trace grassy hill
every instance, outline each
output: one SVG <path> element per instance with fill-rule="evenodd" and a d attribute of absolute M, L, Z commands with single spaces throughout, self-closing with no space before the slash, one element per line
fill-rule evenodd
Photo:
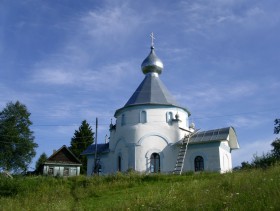
<path fill-rule="evenodd" d="M 179 176 L 171 175 L 139 175 L 134 173 L 122 174 L 100 177 L 94 177 L 88 178 L 84 176 L 68 178 L 34 177 L 20 177 L 12 179 L 0 178 L 0 210 L 187 210 L 280 210 L 280 165 L 266 170 L 256 169 L 258 170 L 239 171 L 225 174 L 209 173 L 201 173 L 197 174 L 191 173 Z"/>

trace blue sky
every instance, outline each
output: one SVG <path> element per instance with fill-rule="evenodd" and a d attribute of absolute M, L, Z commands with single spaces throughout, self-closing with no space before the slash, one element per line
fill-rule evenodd
<path fill-rule="evenodd" d="M 190 110 L 192 114 L 190 119 L 202 130 L 214 129 L 234 125 L 241 149 L 233 152 L 233 166 L 239 165 L 243 161 L 251 161 L 254 153 L 259 155 L 270 150 L 270 143 L 277 137 L 273 133 L 273 120 L 280 117 L 279 99 L 280 35 L 280 1 L 272 0 L 234 0 L 138 1 L 131 0 L 107 1 L 90 0 L 76 1 L 60 0 L 56 1 L 38 0 L 0 0 L 0 109 L 4 108 L 7 102 L 18 100 L 27 106 L 31 114 L 32 128 L 38 144 L 36 160 L 41 153 L 45 152 L 49 155 L 64 144 L 69 146 L 71 138 L 85 118 L 95 131 L 95 117 L 99 118 L 98 143 L 104 142 L 114 111 L 123 106 L 143 79 L 140 65 L 149 52 L 150 42 L 149 34 L 154 31 L 156 53 L 163 62 L 165 67 L 160 77 L 179 103 Z"/>

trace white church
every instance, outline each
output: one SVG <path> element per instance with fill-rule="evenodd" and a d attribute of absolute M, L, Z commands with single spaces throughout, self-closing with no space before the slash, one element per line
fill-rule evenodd
<path fill-rule="evenodd" d="M 100 174 L 109 174 L 117 172 L 125 172 L 132 170 L 142 173 L 171 173 L 180 174 L 187 171 L 214 171 L 222 173 L 232 170 L 232 158 L 231 154 L 232 150 L 239 148 L 236 134 L 233 127 L 228 127 L 206 131 L 200 131 L 195 129 L 194 124 L 189 124 L 190 113 L 186 108 L 179 105 L 174 99 L 160 79 L 160 75 L 163 70 L 163 62 L 156 56 L 152 39 L 151 51 L 141 65 L 142 71 L 145 76 L 141 83 L 124 106 L 115 111 L 116 124 L 110 124 L 110 135 L 108 143 L 89 146 L 82 154 L 87 156 L 87 175 Z"/>

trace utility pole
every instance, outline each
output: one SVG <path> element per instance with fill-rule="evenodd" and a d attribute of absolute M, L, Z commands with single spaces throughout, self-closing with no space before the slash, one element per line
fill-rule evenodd
<path fill-rule="evenodd" d="M 97 138 L 98 124 L 98 119 L 96 116 L 96 124 L 95 139 L 95 151 L 94 166 L 94 174 L 97 174 L 98 176 L 99 170 L 97 164 Z"/>

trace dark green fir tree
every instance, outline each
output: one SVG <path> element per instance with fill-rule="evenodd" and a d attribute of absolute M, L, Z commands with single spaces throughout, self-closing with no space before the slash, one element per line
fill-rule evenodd
<path fill-rule="evenodd" d="M 75 157 L 79 158 L 82 163 L 81 172 L 81 174 L 86 174 L 87 168 L 87 159 L 86 157 L 81 155 L 81 154 L 89 145 L 93 144 L 94 140 L 94 132 L 93 132 L 91 127 L 87 122 L 85 119 L 84 121 L 82 121 L 81 125 L 78 130 L 75 130 L 74 135 L 71 140 L 71 146 L 68 148 L 77 156 Z"/>

